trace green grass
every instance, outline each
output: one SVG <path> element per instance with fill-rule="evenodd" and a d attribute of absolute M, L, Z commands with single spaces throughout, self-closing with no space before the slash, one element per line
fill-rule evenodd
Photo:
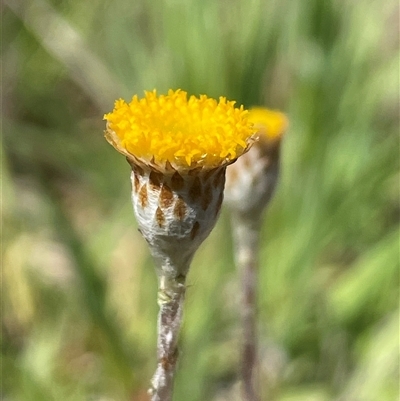
<path fill-rule="evenodd" d="M 130 204 L 129 165 L 104 141 L 102 115 L 112 109 L 113 100 L 156 88 L 160 92 L 179 87 L 193 94 L 222 95 L 247 106 L 264 105 L 287 112 L 291 124 L 283 145 L 281 181 L 264 220 L 259 284 L 260 342 L 265 387 L 263 398 L 275 401 L 394 401 L 398 399 L 399 356 L 399 283 L 398 34 L 397 2 L 274 1 L 249 0 L 225 2 L 190 0 L 59 2 L 6 0 L 3 14 L 2 201 L 2 398 L 7 401 L 86 400 L 140 401 L 146 399 L 145 392 L 155 365 L 156 314 L 156 276 L 144 241 L 138 232 Z M 233 400 L 237 375 L 239 334 L 237 274 L 234 270 L 228 212 L 224 211 L 216 228 L 198 252 L 190 272 L 175 401 Z"/>

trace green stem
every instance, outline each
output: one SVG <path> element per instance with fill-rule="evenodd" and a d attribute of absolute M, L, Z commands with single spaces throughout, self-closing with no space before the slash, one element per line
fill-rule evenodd
<path fill-rule="evenodd" d="M 174 375 L 178 357 L 178 352 L 177 343 L 183 315 L 183 307 L 185 292 L 185 279 L 183 276 L 176 278 L 161 276 L 159 282 L 158 302 L 160 308 L 158 318 L 157 362 L 157 368 L 152 380 L 149 392 L 151 396 L 151 401 L 171 401 L 173 393 Z"/>
<path fill-rule="evenodd" d="M 257 298 L 258 266 L 258 259 L 260 228 L 260 222 L 236 215 L 232 218 L 235 243 L 235 253 L 236 265 L 240 272 L 242 288 L 241 317 L 242 319 L 243 341 L 241 355 L 241 372 L 243 399 L 245 401 L 260 401 L 259 390 L 258 369 L 257 346 Z"/>

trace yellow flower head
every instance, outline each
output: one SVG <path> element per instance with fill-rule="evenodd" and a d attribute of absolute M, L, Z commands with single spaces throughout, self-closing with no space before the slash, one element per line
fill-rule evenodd
<path fill-rule="evenodd" d="M 279 140 L 282 136 L 286 130 L 288 126 L 288 120 L 285 114 L 281 112 L 261 107 L 256 107 L 249 110 L 249 120 L 254 123 L 255 127 L 261 135 L 260 139 L 275 140 Z"/>
<path fill-rule="evenodd" d="M 235 102 L 222 97 L 217 101 L 202 94 L 199 98 L 193 96 L 187 97 L 187 93 L 179 89 L 175 91 L 169 90 L 167 95 L 157 96 L 156 91 L 145 92 L 145 98 L 139 99 L 136 94 L 128 104 L 122 99 L 116 101 L 113 112 L 104 115 L 107 125 L 106 138 L 120 152 L 143 162 L 151 162 L 161 166 L 168 162 L 176 168 L 191 169 L 198 167 L 211 168 L 232 163 L 237 158 L 248 149 L 252 142 L 255 130 L 252 123 L 248 119 L 248 111 L 234 106 Z"/>

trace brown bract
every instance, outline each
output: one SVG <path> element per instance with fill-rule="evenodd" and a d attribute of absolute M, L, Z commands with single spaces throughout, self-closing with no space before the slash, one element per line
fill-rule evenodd
<path fill-rule="evenodd" d="M 236 163 L 227 168 L 225 191 L 225 201 L 229 208 L 233 211 L 253 219 L 259 219 L 265 207 L 271 198 L 277 183 L 279 172 L 279 165 L 281 142 L 282 137 L 269 138 L 260 131 L 259 139 L 248 152 L 238 159 Z"/>
<path fill-rule="evenodd" d="M 192 170 L 187 174 L 183 175 L 170 166 L 168 172 L 161 173 L 148 166 L 137 164 L 131 159 L 129 159 L 132 169 L 132 200 L 135 213 L 141 233 L 148 243 L 160 273 L 169 277 L 185 276 L 195 252 L 214 226 L 222 204 L 226 167 L 221 167 L 210 170 Z"/>

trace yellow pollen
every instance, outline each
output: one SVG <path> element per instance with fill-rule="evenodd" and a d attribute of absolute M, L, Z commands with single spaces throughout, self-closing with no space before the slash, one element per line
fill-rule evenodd
<path fill-rule="evenodd" d="M 249 120 L 254 123 L 255 128 L 268 139 L 279 139 L 284 133 L 288 126 L 288 120 L 285 114 L 281 112 L 260 107 L 256 107 L 249 110 Z"/>
<path fill-rule="evenodd" d="M 204 95 L 188 97 L 186 92 L 179 89 L 175 91 L 169 90 L 167 95 L 157 95 L 155 90 L 150 92 L 145 92 L 145 98 L 139 99 L 135 94 L 129 104 L 122 99 L 116 100 L 113 112 L 104 115 L 104 119 L 108 121 L 108 129 L 113 131 L 119 138 L 121 147 L 129 153 L 142 160 L 153 160 L 157 163 L 169 162 L 179 167 L 190 168 L 198 165 L 207 166 L 217 166 L 233 160 L 240 156 L 246 149 L 252 136 L 256 130 L 248 119 L 249 113 L 242 107 L 234 107 L 235 101 L 227 101 L 225 97 L 220 97 L 218 101 Z"/>

